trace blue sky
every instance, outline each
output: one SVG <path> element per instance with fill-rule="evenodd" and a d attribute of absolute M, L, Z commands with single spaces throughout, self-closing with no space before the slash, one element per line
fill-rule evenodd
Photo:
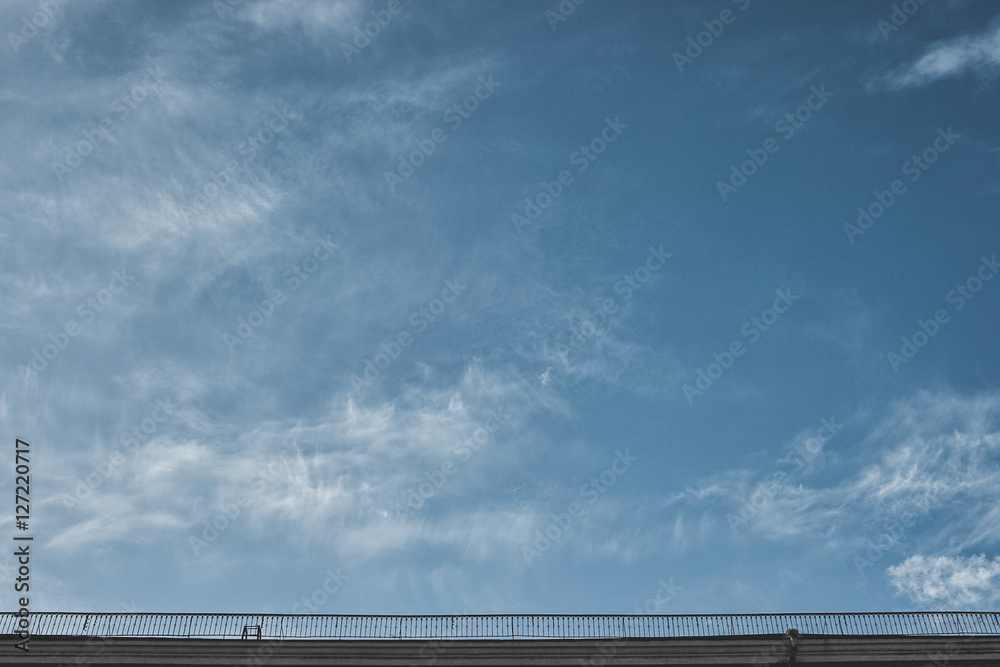
<path fill-rule="evenodd" d="M 995 609 L 1000 596 L 1000 382 L 998 265 L 1000 8 L 990 2 L 555 2 L 57 2 L 0 4 L 0 124 L 5 142 L 0 161 L 0 337 L 6 380 L 0 399 L 0 420 L 11 458 L 1 474 L 12 491 L 14 438 L 30 441 L 33 610 L 379 613 L 883 611 L 934 608 Z M 0 577 L 10 585 L 14 562 L 7 556 Z"/>

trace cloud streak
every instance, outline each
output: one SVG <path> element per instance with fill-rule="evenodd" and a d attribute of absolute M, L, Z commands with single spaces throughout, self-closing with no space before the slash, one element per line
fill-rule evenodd
<path fill-rule="evenodd" d="M 889 89 L 896 90 L 926 86 L 938 80 L 954 76 L 958 76 L 968 71 L 984 77 L 994 77 L 1000 66 L 1000 22 L 996 22 L 980 35 L 964 35 L 930 46 L 925 53 L 913 62 L 890 73 L 885 80 Z"/>

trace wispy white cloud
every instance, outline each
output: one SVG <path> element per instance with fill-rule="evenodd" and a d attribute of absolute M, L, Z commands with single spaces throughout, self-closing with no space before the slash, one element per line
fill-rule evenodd
<path fill-rule="evenodd" d="M 889 89 L 898 89 L 923 86 L 942 78 L 958 75 L 970 70 L 983 75 L 994 76 L 1000 65 L 1000 22 L 995 22 L 985 33 L 978 35 L 963 35 L 944 42 L 935 43 L 920 57 L 915 61 L 890 73 L 884 80 Z"/>
<path fill-rule="evenodd" d="M 600 310 L 611 289 L 604 289 L 597 297 L 586 294 L 581 287 L 545 284 L 518 291 L 519 297 L 507 306 L 510 315 L 504 319 L 503 337 L 497 340 L 538 375 L 543 385 L 563 388 L 591 384 L 620 387 L 638 393 L 667 393 L 679 387 L 683 380 L 682 368 L 672 351 L 653 347 L 637 339 L 630 327 L 634 311 L 642 307 L 620 299 L 615 313 L 609 316 Z"/>
<path fill-rule="evenodd" d="M 721 502 L 729 511 L 745 520 L 745 528 L 765 538 L 782 539 L 809 537 L 833 547 L 854 541 L 853 535 L 867 536 L 870 521 L 892 522 L 904 517 L 920 518 L 951 504 L 951 499 L 964 498 L 962 515 L 953 521 L 979 526 L 964 536 L 977 535 L 981 542 L 996 543 L 1000 534 L 986 523 L 975 499 L 996 499 L 1000 485 L 1000 425 L 1000 398 L 985 396 L 967 398 L 951 394 L 922 392 L 896 404 L 863 441 L 865 451 L 874 453 L 855 460 L 855 473 L 828 487 L 809 485 L 809 477 L 791 478 L 791 469 L 779 458 L 773 470 L 786 473 L 789 481 L 769 488 L 768 471 L 752 484 L 748 472 L 715 475 L 688 492 L 689 502 Z M 824 449 L 839 449 L 836 441 L 825 444 Z"/>
<path fill-rule="evenodd" d="M 412 545 L 447 546 L 468 554 L 492 554 L 500 541 L 512 547 L 534 515 L 528 507 L 517 510 L 501 524 L 483 522 L 489 510 L 453 500 L 479 484 L 485 474 L 494 477 L 516 470 L 533 441 L 528 423 L 534 414 L 547 412 L 549 401 L 537 401 L 534 390 L 474 362 L 468 365 L 459 382 L 451 386 L 412 388 L 392 401 L 362 404 L 343 393 L 331 398 L 329 413 L 308 421 L 244 423 L 240 429 L 217 428 L 196 434 L 194 440 L 179 440 L 171 435 L 153 438 L 121 463 L 90 501 L 77 503 L 49 544 L 54 548 L 69 550 L 127 542 L 142 544 L 158 531 L 172 533 L 177 541 L 186 545 L 189 535 L 199 536 L 204 525 L 243 494 L 251 497 L 236 524 L 243 535 L 285 540 L 303 549 L 322 548 L 344 559 L 379 557 Z M 401 522 L 397 515 L 408 488 L 424 481 L 424 472 L 436 470 L 449 458 L 459 470 L 431 499 L 441 510 Z M 489 418 L 490 414 L 502 414 L 504 422 L 493 438 L 471 457 L 455 454 Z M 90 472 L 83 457 L 60 465 L 66 478 Z M 177 410 L 189 432 L 199 421 Z M 144 374 L 135 383 L 157 385 Z M 213 550 L 229 551 L 223 539 Z"/>
<path fill-rule="evenodd" d="M 265 0 L 258 2 L 250 2 L 237 9 L 233 16 L 244 16 L 262 29 L 273 30 L 285 30 L 291 27 L 310 32 L 329 30 L 340 33 L 345 33 L 355 26 L 359 20 L 363 20 L 363 3 L 356 0 Z M 231 15 L 225 12 L 222 18 L 226 18 Z"/>
<path fill-rule="evenodd" d="M 983 608 L 992 607 L 1000 597 L 1000 557 L 988 558 L 983 554 L 968 557 L 950 556 L 927 557 L 920 555 L 911 556 L 901 563 L 887 569 L 890 579 L 898 594 L 907 596 L 920 606 L 938 608 Z"/>

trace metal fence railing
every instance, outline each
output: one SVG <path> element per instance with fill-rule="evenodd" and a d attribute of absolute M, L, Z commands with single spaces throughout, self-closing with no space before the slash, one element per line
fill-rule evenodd
<path fill-rule="evenodd" d="M 1000 612 L 794 613 L 790 614 L 587 615 L 537 614 L 493 615 L 325 615 L 47 612 L 29 615 L 30 635 L 131 637 L 241 638 L 249 627 L 254 638 L 345 639 L 423 639 L 646 638 L 736 636 L 782 634 L 791 627 L 803 634 L 854 636 L 906 635 L 1000 635 Z M 14 635 L 19 618 L 12 612 L 0 613 L 0 635 Z"/>

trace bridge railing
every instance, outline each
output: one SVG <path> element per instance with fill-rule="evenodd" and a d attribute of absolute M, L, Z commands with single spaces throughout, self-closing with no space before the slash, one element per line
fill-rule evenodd
<path fill-rule="evenodd" d="M 128 637 L 241 638 L 249 627 L 255 639 L 259 628 L 261 638 L 332 639 L 410 639 L 651 638 L 777 635 L 795 627 L 801 634 L 860 636 L 1000 635 L 1000 612 L 941 612 L 745 614 L 616 615 L 517 614 L 513 615 L 321 615 L 57 612 L 32 613 L 27 619 L 30 635 Z M 13 612 L 0 613 L 0 635 L 13 635 L 18 631 L 19 617 Z"/>

